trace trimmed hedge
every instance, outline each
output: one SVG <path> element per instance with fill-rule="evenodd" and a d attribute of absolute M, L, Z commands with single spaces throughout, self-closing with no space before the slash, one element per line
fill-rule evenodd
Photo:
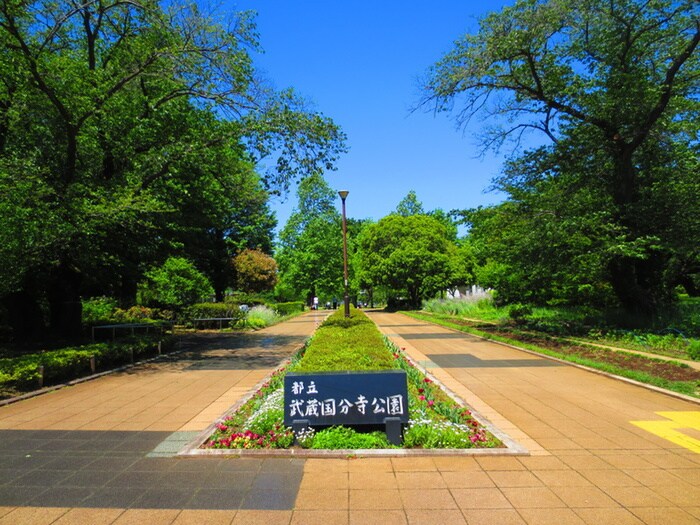
<path fill-rule="evenodd" d="M 142 337 L 107 343 L 94 343 L 77 347 L 71 347 L 20 356 L 12 358 L 0 358 L 0 384 L 22 389 L 38 387 L 41 376 L 40 366 L 44 367 L 44 384 L 49 384 L 72 380 L 90 373 L 90 357 L 95 356 L 97 368 L 103 370 L 111 368 L 131 361 L 132 351 L 135 360 L 156 352 L 159 337 Z M 174 338 L 167 338 L 162 341 L 161 351 L 165 353 L 174 348 Z"/>
<path fill-rule="evenodd" d="M 245 312 L 241 311 L 238 303 L 224 302 L 218 303 L 200 303 L 192 305 L 185 310 L 185 320 L 189 322 L 195 319 L 202 318 L 233 318 L 233 323 L 245 319 Z"/>
<path fill-rule="evenodd" d="M 302 372 L 353 370 L 384 370 L 396 368 L 393 355 L 387 348 L 380 333 L 374 324 L 362 311 L 351 307 L 351 317 L 346 319 L 343 310 L 339 310 L 330 316 L 317 330 L 310 341 L 303 357 L 295 371 Z"/>
<path fill-rule="evenodd" d="M 285 316 L 304 311 L 304 306 L 305 306 L 303 301 L 298 301 L 292 302 L 279 303 L 268 305 L 276 311 L 279 316 Z"/>

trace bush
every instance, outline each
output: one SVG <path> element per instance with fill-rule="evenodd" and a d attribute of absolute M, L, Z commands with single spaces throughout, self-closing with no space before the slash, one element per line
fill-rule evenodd
<path fill-rule="evenodd" d="M 258 305 L 248 311 L 244 322 L 247 327 L 257 329 L 266 327 L 271 325 L 278 321 L 279 317 L 275 311 L 265 306 Z"/>
<path fill-rule="evenodd" d="M 184 315 L 185 320 L 190 321 L 194 319 L 209 318 L 232 318 L 236 321 L 245 319 L 245 313 L 240 310 L 239 304 L 228 302 L 223 303 L 198 303 L 191 306 L 186 309 Z"/>
<path fill-rule="evenodd" d="M 343 449 L 376 449 L 395 448 L 389 442 L 385 433 L 378 431 L 367 433 L 361 433 L 349 428 L 341 426 L 336 426 L 328 429 L 317 432 L 314 437 L 311 446 L 312 449 L 330 449 L 334 450 Z"/>
<path fill-rule="evenodd" d="M 117 303 L 115 299 L 106 297 L 97 297 L 83 300 L 82 305 L 82 322 L 88 324 L 98 324 L 102 323 L 107 324 L 112 322 L 114 312 L 117 308 Z"/>
<path fill-rule="evenodd" d="M 140 285 L 140 292 L 142 300 L 145 304 L 158 306 L 175 310 L 180 310 L 185 307 L 196 303 L 213 294 L 213 289 L 207 278 L 187 259 L 176 257 L 169 257 L 161 267 L 153 268 L 145 273 L 146 281 Z"/>
<path fill-rule="evenodd" d="M 517 324 L 524 324 L 527 316 L 532 315 L 532 308 L 529 306 L 521 304 L 514 304 L 509 307 L 508 313 L 510 318 Z"/>
<path fill-rule="evenodd" d="M 309 344 L 297 371 L 301 372 L 310 371 L 365 370 L 383 370 L 395 368 L 392 354 L 386 347 L 383 339 L 377 328 L 365 314 L 359 310 L 351 308 L 351 315 L 350 319 L 345 319 L 343 310 L 339 310 L 330 316 L 316 331 Z"/>
<path fill-rule="evenodd" d="M 300 301 L 294 302 L 277 303 L 270 306 L 281 316 L 285 316 L 304 311 L 304 302 Z"/>
<path fill-rule="evenodd" d="M 687 351 L 690 359 L 695 360 L 700 360 L 700 340 L 690 340 L 688 346 Z"/>

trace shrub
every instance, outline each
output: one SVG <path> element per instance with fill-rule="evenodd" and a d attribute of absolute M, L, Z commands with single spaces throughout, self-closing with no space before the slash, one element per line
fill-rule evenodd
<path fill-rule="evenodd" d="M 291 302 L 279 303 L 273 304 L 272 307 L 280 316 L 285 316 L 304 311 L 304 302 L 300 301 Z"/>
<path fill-rule="evenodd" d="M 532 308 L 529 306 L 521 304 L 514 304 L 509 307 L 508 315 L 517 324 L 523 324 L 525 321 L 527 316 L 532 315 Z"/>
<path fill-rule="evenodd" d="M 700 360 L 700 340 L 690 340 L 688 346 L 687 351 L 690 359 L 695 360 Z"/>
<path fill-rule="evenodd" d="M 98 297 L 87 299 L 82 301 L 82 322 L 88 324 L 108 323 L 112 321 L 114 311 L 117 309 L 117 302 L 113 298 L 103 297 Z"/>
<path fill-rule="evenodd" d="M 169 257 L 161 267 L 153 268 L 145 273 L 146 281 L 140 285 L 140 292 L 142 300 L 147 304 L 178 310 L 198 302 L 207 297 L 213 295 L 213 289 L 207 278 L 188 260 L 180 257 Z"/>
<path fill-rule="evenodd" d="M 339 310 L 333 314 L 317 329 L 308 346 L 305 354 L 299 365 L 298 371 L 379 370 L 394 369 L 392 353 L 386 348 L 382 337 L 375 325 L 359 310 L 351 308 L 351 315 L 350 319 L 345 319 L 343 310 Z"/>
<path fill-rule="evenodd" d="M 244 322 L 247 327 L 257 329 L 269 326 L 275 323 L 279 318 L 276 312 L 268 307 L 259 305 L 250 309 L 247 313 Z"/>
<path fill-rule="evenodd" d="M 184 314 L 184 318 L 189 321 L 200 318 L 232 318 L 236 321 L 245 319 L 245 313 L 240 310 L 239 304 L 228 302 L 222 303 L 198 303 L 191 306 L 186 309 Z"/>

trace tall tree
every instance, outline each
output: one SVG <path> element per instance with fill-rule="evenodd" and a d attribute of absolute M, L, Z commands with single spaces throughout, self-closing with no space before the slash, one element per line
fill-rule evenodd
<path fill-rule="evenodd" d="M 343 277 L 343 259 L 341 219 L 337 209 L 337 196 L 320 174 L 315 174 L 301 181 L 297 191 L 298 203 L 280 234 L 280 240 L 276 256 L 280 269 L 280 281 L 279 290 L 290 299 L 302 298 L 309 304 L 315 295 L 327 299 L 342 295 Z"/>
<path fill-rule="evenodd" d="M 485 146 L 500 146 L 507 137 L 520 139 L 525 130 L 539 130 L 553 142 L 543 151 L 552 157 L 535 176 L 540 180 L 565 176 L 561 159 L 577 155 L 582 168 L 580 183 L 603 188 L 605 209 L 592 202 L 594 212 L 609 213 L 618 237 L 615 248 L 607 253 L 606 277 L 621 305 L 631 311 L 652 311 L 671 296 L 665 275 L 675 253 L 666 226 L 659 227 L 647 213 L 656 208 L 663 193 L 660 189 L 679 168 L 683 169 L 681 186 L 690 191 L 694 175 L 686 170 L 696 168 L 699 126 L 700 64 L 697 47 L 700 43 L 700 5 L 694 0 L 584 0 L 573 5 L 563 0 L 518 0 L 515 4 L 483 19 L 478 33 L 459 40 L 452 51 L 434 66 L 426 83 L 423 104 L 439 111 L 456 111 L 461 125 L 477 114 L 484 114 L 498 124 L 488 130 Z M 667 151 L 681 148 L 681 158 L 669 165 Z M 698 200 L 688 191 L 685 199 Z"/>
<path fill-rule="evenodd" d="M 291 91 L 277 93 L 262 86 L 253 67 L 250 51 L 259 49 L 251 14 L 241 13 L 222 23 L 218 14 L 196 4 L 169 4 L 92 0 L 84 3 L 0 0 L 0 41 L 4 50 L 0 63 L 0 209 L 14 206 L 9 194 L 16 188 L 37 190 L 42 199 L 22 200 L 16 214 L 1 220 L 16 228 L 22 213 L 28 212 L 33 222 L 51 218 L 51 226 L 32 238 L 8 246 L 16 278 L 0 283 L 0 295 L 8 302 L 18 294 L 34 305 L 48 301 L 52 329 L 74 336 L 80 329 L 80 296 L 94 285 L 90 276 L 110 276 L 110 268 L 117 268 L 128 284 L 123 295 L 131 295 L 145 258 L 165 260 L 175 240 L 171 227 L 195 228 L 231 239 L 227 225 L 236 213 L 214 208 L 218 198 L 236 201 L 235 177 L 265 156 L 277 155 L 276 169 L 265 173 L 261 182 L 271 191 L 284 190 L 291 180 L 331 167 L 343 147 L 343 134 L 329 119 L 306 110 L 304 103 Z M 206 209 L 207 222 L 184 225 L 172 217 L 186 207 Z M 26 248 L 29 258 L 16 253 Z"/>
<path fill-rule="evenodd" d="M 424 215 L 414 215 L 408 216 L 390 215 L 364 228 L 358 241 L 358 272 L 366 285 L 387 287 L 396 298 L 402 296 L 408 299 L 413 306 L 420 306 L 421 301 L 458 284 L 455 280 L 462 275 L 457 273 L 459 266 L 457 262 L 457 247 L 449 238 L 447 230 L 437 219 Z"/>
<path fill-rule="evenodd" d="M 398 215 L 406 217 L 407 216 L 424 214 L 422 203 L 418 199 L 415 190 L 410 190 L 408 194 L 401 200 L 397 206 L 396 211 Z"/>

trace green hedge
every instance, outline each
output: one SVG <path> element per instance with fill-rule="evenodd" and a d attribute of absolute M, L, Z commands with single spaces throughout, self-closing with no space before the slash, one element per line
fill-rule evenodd
<path fill-rule="evenodd" d="M 270 305 L 280 316 L 285 316 L 304 311 L 304 302 L 300 301 L 294 302 L 277 303 Z"/>
<path fill-rule="evenodd" d="M 244 319 L 245 317 L 245 312 L 241 311 L 238 303 L 224 302 L 222 303 L 198 303 L 187 308 L 185 312 L 185 321 L 191 322 L 192 320 L 200 318 L 233 318 L 233 322 Z"/>
<path fill-rule="evenodd" d="M 393 354 L 388 350 L 380 333 L 374 324 L 362 311 L 351 307 L 351 317 L 346 319 L 343 310 L 339 310 L 329 317 L 317 330 L 310 341 L 303 358 L 300 362 L 297 371 L 306 372 L 350 370 L 383 370 L 395 368 Z"/>
<path fill-rule="evenodd" d="M 131 361 L 132 351 L 135 360 L 154 354 L 158 344 L 158 337 L 142 337 L 107 343 L 94 343 L 77 347 L 72 347 L 9 358 L 0 358 L 0 385 L 4 384 L 21 389 L 34 388 L 38 386 L 41 374 L 39 366 L 44 366 L 44 384 L 52 384 L 71 380 L 91 373 L 90 358 L 95 355 L 97 370 L 105 370 Z M 169 352 L 174 346 L 174 338 L 165 338 L 162 342 L 162 352 Z"/>

